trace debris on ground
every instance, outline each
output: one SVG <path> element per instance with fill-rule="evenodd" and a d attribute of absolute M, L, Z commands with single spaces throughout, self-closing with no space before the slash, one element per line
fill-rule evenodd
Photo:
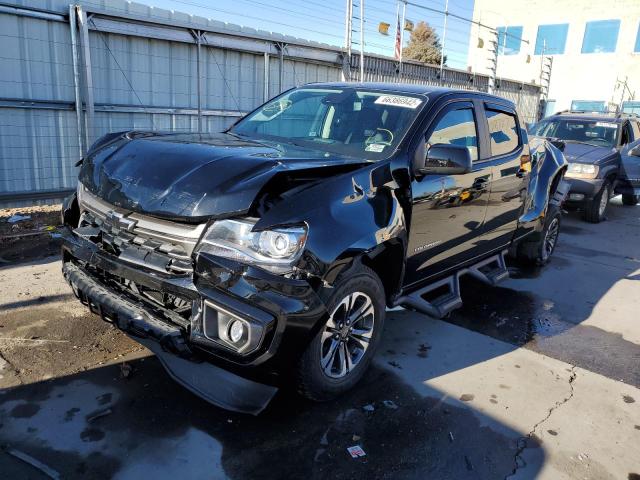
<path fill-rule="evenodd" d="M 359 441 L 361 437 L 359 435 L 353 434 L 352 439 L 352 441 Z"/>
<path fill-rule="evenodd" d="M 347 449 L 352 458 L 364 457 L 366 454 L 360 445 L 356 445 L 354 446 L 348 447 Z"/>
<path fill-rule="evenodd" d="M 28 464 L 37 469 L 50 478 L 56 480 L 60 479 L 60 474 L 55 470 L 31 456 L 21 451 L 12 448 L 6 449 L 6 453 Z"/>
<path fill-rule="evenodd" d="M 384 406 L 389 409 L 394 409 L 392 410 L 398 409 L 398 406 L 393 401 L 389 400 L 384 400 L 383 403 Z"/>
<path fill-rule="evenodd" d="M 366 404 L 368 405 L 365 405 L 361 408 L 366 412 L 373 412 L 375 409 L 374 405 L 370 404 Z"/>
<path fill-rule="evenodd" d="M 23 216 L 19 214 L 15 214 L 10 217 L 7 220 L 8 223 L 16 223 L 21 221 L 30 220 L 32 216 L 28 215 Z"/>
<path fill-rule="evenodd" d="M 402 368 L 397 362 L 393 361 L 389 361 L 388 364 L 393 367 L 395 368 L 402 369 Z"/>
<path fill-rule="evenodd" d="M 120 372 L 121 378 L 126 379 L 130 377 L 132 373 L 133 369 L 130 364 L 126 363 L 128 362 L 124 362 L 120 364 Z"/>
<path fill-rule="evenodd" d="M 454 437 L 452 433 L 453 432 L 449 432 L 448 436 L 449 435 L 450 442 L 453 443 L 454 441 Z"/>
<path fill-rule="evenodd" d="M 91 415 L 86 418 L 87 422 L 90 423 L 94 421 L 99 418 L 109 415 L 113 412 L 110 408 L 106 408 Z"/>

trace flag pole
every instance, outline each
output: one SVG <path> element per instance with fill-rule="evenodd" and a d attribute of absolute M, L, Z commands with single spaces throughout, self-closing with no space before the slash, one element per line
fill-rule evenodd
<path fill-rule="evenodd" d="M 399 70 L 402 71 L 403 48 L 404 40 L 404 31 L 406 15 L 406 8 L 407 4 L 405 0 L 403 2 L 402 21 L 400 26 L 401 30 L 400 45 L 400 55 L 399 60 L 400 66 Z"/>

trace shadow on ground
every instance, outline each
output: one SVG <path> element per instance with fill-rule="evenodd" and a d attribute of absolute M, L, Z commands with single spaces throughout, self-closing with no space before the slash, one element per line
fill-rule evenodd
<path fill-rule="evenodd" d="M 527 434 L 502 425 L 499 429 L 488 427 L 496 421 L 460 402 L 445 401 L 446 395 L 438 394 L 423 396 L 388 369 L 374 367 L 355 390 L 334 402 L 315 404 L 303 400 L 291 392 L 281 392 L 266 411 L 258 417 L 233 414 L 211 406 L 171 381 L 153 356 L 131 362 L 134 371 L 129 378 L 122 378 L 120 366 L 113 365 L 66 377 L 14 388 L 0 395 L 0 443 L 27 453 L 60 472 L 63 478 L 179 478 L 185 476 L 192 478 L 427 478 L 450 479 L 473 478 L 504 478 L 514 470 L 517 440 Z M 16 473 L 16 478 L 36 472 L 5 453 L 0 454 L 0 471 Z M 354 459 L 349 456 L 347 447 L 361 445 L 367 456 Z"/>

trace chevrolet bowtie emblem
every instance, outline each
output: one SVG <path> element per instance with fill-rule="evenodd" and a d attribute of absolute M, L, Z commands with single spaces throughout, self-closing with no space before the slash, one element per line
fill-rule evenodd
<path fill-rule="evenodd" d="M 132 219 L 127 218 L 125 215 L 112 210 L 108 212 L 107 211 L 105 221 L 113 227 L 121 230 L 128 231 L 132 231 L 137 223 L 137 221 Z"/>

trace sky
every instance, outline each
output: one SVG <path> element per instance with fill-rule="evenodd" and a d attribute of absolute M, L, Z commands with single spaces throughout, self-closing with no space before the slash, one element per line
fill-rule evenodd
<path fill-rule="evenodd" d="M 286 1 L 272 0 L 136 0 L 140 3 L 250 27 L 340 46 L 344 45 L 344 25 L 346 0 L 290 0 Z M 396 19 L 396 0 L 364 0 L 365 17 L 365 51 L 393 57 Z M 468 48 L 469 23 L 449 16 L 444 48 L 448 65 L 455 68 L 466 69 Z M 408 4 L 405 17 L 415 23 L 425 21 L 435 28 L 442 40 L 444 15 L 424 10 Z M 449 12 L 467 18 L 472 18 L 474 0 L 449 0 Z M 445 0 L 410 0 L 415 3 L 439 10 L 444 10 Z M 354 49 L 359 50 L 360 27 L 359 20 L 354 19 Z M 388 37 L 378 33 L 378 25 L 381 21 L 391 24 Z M 359 0 L 354 0 L 354 10 L 359 10 Z M 408 42 L 409 34 L 405 32 L 404 44 Z M 359 12 L 354 12 L 354 16 L 359 16 Z"/>

